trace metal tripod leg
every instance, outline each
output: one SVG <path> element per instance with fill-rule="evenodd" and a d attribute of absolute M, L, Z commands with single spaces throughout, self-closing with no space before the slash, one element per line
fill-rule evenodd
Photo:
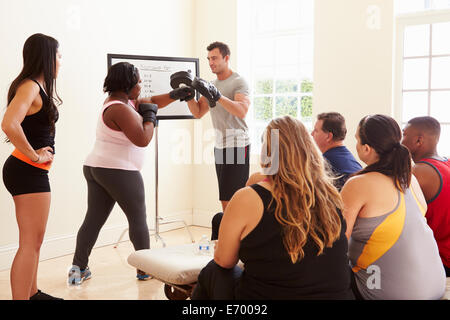
<path fill-rule="evenodd" d="M 180 219 L 181 220 L 172 220 L 159 223 L 158 224 L 160 225 L 179 222 L 183 223 L 184 227 L 188 233 L 192 243 L 196 242 L 195 241 L 193 236 L 189 229 L 189 227 L 186 223 L 185 221 Z M 124 236 L 125 236 L 126 232 L 130 229 L 126 228 L 121 234 L 114 246 L 116 249 Z M 166 244 L 164 240 L 160 235 L 160 234 L 155 232 L 154 234 L 150 234 L 155 236 L 156 241 L 158 241 L 158 238 L 162 243 L 164 248 L 165 246 L 166 248 Z M 158 220 L 163 220 L 163 218 L 159 218 Z M 149 229 L 149 231 L 153 231 L 153 229 Z"/>
<path fill-rule="evenodd" d="M 189 229 L 188 226 L 184 220 L 178 219 L 180 220 L 172 220 L 160 223 L 160 225 L 172 223 L 176 223 L 179 222 L 183 223 L 184 227 L 188 233 L 190 237 L 192 243 L 196 242 L 195 241 L 192 235 L 192 234 Z M 162 217 L 161 220 L 163 220 Z"/>
<path fill-rule="evenodd" d="M 114 248 L 117 248 L 119 244 L 119 243 L 122 239 L 126 233 L 129 229 L 127 227 L 122 233 L 114 246 Z"/>

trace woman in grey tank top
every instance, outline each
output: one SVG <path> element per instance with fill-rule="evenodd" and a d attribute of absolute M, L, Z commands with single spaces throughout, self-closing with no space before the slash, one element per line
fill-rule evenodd
<path fill-rule="evenodd" d="M 434 237 L 424 218 L 426 210 L 426 203 L 417 181 L 411 173 L 411 159 L 408 149 L 400 144 L 401 130 L 393 118 L 383 115 L 366 116 L 360 121 L 356 136 L 358 157 L 368 165 L 346 182 L 342 190 L 342 195 L 345 207 L 344 213 L 347 223 L 347 230 L 346 234 L 349 239 L 349 256 L 354 278 L 354 294 L 364 299 L 439 299 L 444 295 L 446 279 Z"/>

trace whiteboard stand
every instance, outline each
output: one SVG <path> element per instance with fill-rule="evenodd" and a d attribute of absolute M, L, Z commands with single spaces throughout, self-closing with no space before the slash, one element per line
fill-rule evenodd
<path fill-rule="evenodd" d="M 159 216 L 158 203 L 158 143 L 158 126 L 159 120 L 157 120 L 156 127 L 154 128 L 155 138 L 155 229 L 150 229 L 150 231 L 154 230 L 155 232 L 154 234 L 156 241 L 160 240 L 165 248 L 166 246 L 164 239 L 160 236 L 159 229 L 160 225 L 173 223 L 182 222 L 191 239 L 191 242 L 194 243 L 195 241 L 185 221 L 181 219 L 175 220 L 162 221 L 165 219 Z M 129 229 L 127 227 L 122 233 L 115 245 L 114 248 L 116 248 L 126 233 Z"/>

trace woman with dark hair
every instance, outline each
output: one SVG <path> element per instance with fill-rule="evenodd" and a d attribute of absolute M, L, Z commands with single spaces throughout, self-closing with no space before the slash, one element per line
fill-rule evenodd
<path fill-rule="evenodd" d="M 108 95 L 101 110 L 97 126 L 95 146 L 85 161 L 83 172 L 87 182 L 88 190 L 88 206 L 85 219 L 78 232 L 75 253 L 72 266 L 68 276 L 68 283 L 78 285 L 92 276 L 88 266 L 88 259 L 100 231 L 117 201 L 128 219 L 130 239 L 135 250 L 150 249 L 149 233 L 146 220 L 145 192 L 143 180 L 140 171 L 144 163 L 145 147 L 150 143 L 157 120 L 156 116 L 157 110 L 178 99 L 190 99 L 194 97 L 191 90 L 186 87 L 179 88 L 165 94 L 143 99 L 138 99 L 141 91 L 141 81 L 138 69 L 132 64 L 123 62 L 112 65 L 109 69 L 104 82 L 104 90 Z M 146 280 L 149 276 L 138 270 L 137 276 L 139 280 Z"/>
<path fill-rule="evenodd" d="M 27 39 L 23 48 L 23 69 L 10 86 L 8 94 L 8 106 L 2 122 L 2 129 L 7 137 L 7 142 L 13 143 L 15 150 L 3 165 L 3 180 L 6 187 L 13 197 L 19 230 L 19 247 L 11 268 L 11 286 L 13 299 L 57 299 L 38 290 L 37 283 L 37 274 L 40 250 L 44 236 L 50 208 L 51 194 L 48 173 L 52 163 L 55 151 L 55 124 L 58 119 L 58 111 L 57 106 L 62 102 L 56 93 L 55 84 L 61 62 L 61 55 L 58 42 L 54 38 L 41 34 L 34 34 Z"/>
<path fill-rule="evenodd" d="M 400 128 L 393 118 L 383 115 L 365 116 L 359 123 L 356 135 L 357 143 L 356 148 L 359 158 L 368 165 L 347 181 L 341 192 L 345 208 L 343 213 L 347 223 L 346 235 L 349 240 L 349 256 L 353 273 L 352 288 L 358 299 L 440 299 L 445 292 L 446 278 L 432 230 L 428 226 L 424 217 L 426 210 L 426 202 L 417 180 L 411 173 L 411 158 L 408 149 L 400 143 L 402 137 Z"/>
<path fill-rule="evenodd" d="M 348 269 L 347 242 L 345 235 L 346 226 L 340 211 L 342 204 L 340 195 L 325 170 L 323 157 L 303 124 L 298 120 L 289 116 L 285 116 L 271 121 L 264 134 L 262 155 L 269 155 L 260 159 L 264 175 L 252 176 L 250 186 L 238 190 L 233 196 L 226 209 L 220 225 L 219 234 L 213 260 L 201 271 L 192 299 L 354 299 L 350 287 L 350 274 Z M 244 263 L 244 271 L 236 265 L 239 259 Z"/>

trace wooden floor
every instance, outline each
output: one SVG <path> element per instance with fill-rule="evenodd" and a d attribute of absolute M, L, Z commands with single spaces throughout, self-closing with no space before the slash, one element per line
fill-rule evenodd
<path fill-rule="evenodd" d="M 163 283 L 157 280 L 137 281 L 136 276 L 136 269 L 127 263 L 127 258 L 134 250 L 132 245 L 128 240 L 119 244 L 118 248 L 109 246 L 93 249 L 90 257 L 89 266 L 93 277 L 79 286 L 67 286 L 67 274 L 72 262 L 73 254 L 40 262 L 38 274 L 38 288 L 47 293 L 68 300 L 167 300 L 163 288 Z M 187 229 L 182 228 L 160 234 L 167 245 L 185 244 L 191 242 Z M 0 300 L 11 300 L 10 277 L 10 270 L 0 271 Z M 188 227 L 197 242 L 203 234 L 210 236 L 210 228 L 192 226 Z M 157 241 L 151 236 L 151 248 L 162 247 L 162 241 Z"/>

